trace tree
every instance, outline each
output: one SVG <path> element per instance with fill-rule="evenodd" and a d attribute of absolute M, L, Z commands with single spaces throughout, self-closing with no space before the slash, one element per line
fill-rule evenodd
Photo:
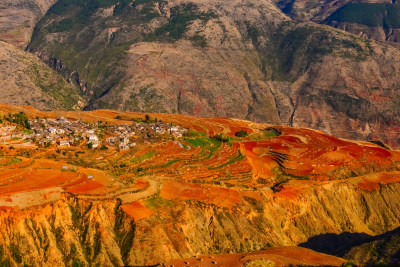
<path fill-rule="evenodd" d="M 100 149 L 101 150 L 108 150 L 108 147 L 103 144 Z"/>
<path fill-rule="evenodd" d="M 221 132 L 220 134 L 215 135 L 211 137 L 211 138 L 220 142 L 226 143 L 229 142 L 229 138 L 224 136 Z"/>
<path fill-rule="evenodd" d="M 150 117 L 147 113 L 145 116 L 145 121 L 148 122 L 150 121 Z"/>
<path fill-rule="evenodd" d="M 19 112 L 21 113 L 16 113 L 14 114 L 8 113 L 7 117 L 5 119 L 11 123 L 14 123 L 18 124 L 27 129 L 30 129 L 30 126 L 28 118 L 24 112 Z"/>
<path fill-rule="evenodd" d="M 248 132 L 243 130 L 241 130 L 237 132 L 236 131 L 235 136 L 240 137 L 244 137 L 248 136 Z"/>

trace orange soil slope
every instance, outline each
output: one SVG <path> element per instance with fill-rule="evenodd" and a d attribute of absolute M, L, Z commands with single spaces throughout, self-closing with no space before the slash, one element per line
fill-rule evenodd
<path fill-rule="evenodd" d="M 12 199 L 13 194 L 25 192 L 30 192 L 53 188 L 76 194 L 88 195 L 105 194 L 110 191 L 111 177 L 99 171 L 91 170 L 79 167 L 74 167 L 62 162 L 57 162 L 45 159 L 41 159 L 29 160 L 22 157 L 22 161 L 12 164 L 0 164 L 0 199 L 7 198 L 10 206 L 14 206 Z M 2 163 L 7 162 L 10 158 L 0 158 Z M 46 202 L 46 191 L 43 191 L 43 202 Z M 91 173 L 91 178 L 88 178 L 87 173 Z M 23 164 L 27 162 L 31 164 Z"/>
<path fill-rule="evenodd" d="M 266 250 L 249 253 L 231 254 L 197 256 L 187 259 L 173 260 L 164 264 L 167 266 L 227 266 L 231 267 L 236 266 L 276 266 L 276 267 L 293 265 L 298 266 L 341 266 L 346 260 L 332 256 L 314 252 L 314 251 L 308 249 L 297 247 L 279 247 Z"/>

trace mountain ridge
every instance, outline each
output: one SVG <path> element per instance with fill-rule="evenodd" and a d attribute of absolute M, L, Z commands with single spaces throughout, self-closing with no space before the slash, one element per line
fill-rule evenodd
<path fill-rule="evenodd" d="M 398 120 L 396 115 L 391 116 L 389 123 L 380 99 L 387 99 L 392 102 L 385 107 L 398 105 L 395 88 L 398 78 L 395 71 L 386 72 L 385 68 L 398 69 L 396 61 L 391 58 L 398 54 L 397 47 L 366 40 L 316 23 L 292 21 L 275 7 L 273 2 L 234 2 L 221 6 L 219 2 L 211 1 L 199 3 L 140 1 L 117 8 L 109 3 L 105 7 L 97 6 L 92 9 L 82 4 L 78 5 L 79 19 L 74 20 L 68 8 L 57 8 L 63 5 L 63 1 L 57 3 L 39 23 L 28 49 L 39 56 L 80 88 L 81 95 L 90 103 L 84 109 L 114 108 L 131 111 L 180 113 L 203 116 L 222 116 L 316 128 L 346 138 L 380 139 L 391 146 L 398 147 L 398 140 L 388 133 L 397 131 Z M 365 113 L 352 113 L 352 103 L 358 102 L 369 116 L 363 117 Z M 84 50 L 82 45 L 91 44 Z M 346 103 L 339 108 L 339 102 Z M 362 99 L 356 101 L 354 95 Z M 366 96 L 373 93 L 373 98 Z M 389 61 L 392 66 L 386 66 Z"/>

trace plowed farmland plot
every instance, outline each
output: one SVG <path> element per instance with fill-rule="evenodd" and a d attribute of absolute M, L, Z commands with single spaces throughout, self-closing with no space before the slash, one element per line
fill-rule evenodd
<path fill-rule="evenodd" d="M 390 151 L 373 144 L 351 142 L 342 140 L 324 135 L 315 131 L 307 130 L 294 130 L 290 128 L 281 128 L 283 135 L 267 140 L 243 142 L 242 147 L 245 155 L 249 158 L 254 169 L 260 177 L 267 178 L 275 175 L 275 181 L 278 182 L 289 179 L 312 179 L 316 180 L 326 178 L 331 179 L 346 178 L 343 176 L 356 175 L 349 172 L 356 170 L 368 172 L 371 168 L 390 169 L 394 168 L 393 163 L 399 161 L 399 153 L 395 151 Z"/>
<path fill-rule="evenodd" d="M 23 192 L 32 192 L 43 191 L 43 201 L 46 202 L 45 189 L 61 190 L 76 194 L 105 194 L 111 189 L 107 186 L 112 182 L 109 176 L 95 170 L 95 174 L 88 176 L 87 173 L 94 171 L 86 169 L 68 165 L 64 163 L 43 159 L 39 159 L 35 160 L 17 157 L 11 158 L 2 158 L 0 168 L 0 196 L 6 196 L 10 197 L 10 206 L 12 203 L 13 194 L 19 194 Z"/>

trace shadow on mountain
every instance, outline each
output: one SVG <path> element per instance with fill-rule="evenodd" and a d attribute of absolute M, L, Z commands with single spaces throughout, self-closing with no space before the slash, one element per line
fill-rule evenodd
<path fill-rule="evenodd" d="M 374 236 L 369 235 L 365 233 L 354 233 L 344 232 L 340 234 L 331 234 L 333 233 L 324 234 L 312 237 L 306 242 L 299 244 L 300 247 L 311 249 L 318 252 L 329 254 L 337 256 L 342 257 L 353 248 L 367 243 L 379 241 L 380 242 L 385 242 L 395 236 L 400 236 L 400 227 L 380 235 Z M 396 257 L 396 258 L 400 256 L 400 250 L 395 255 L 391 255 Z M 397 247 L 400 249 L 400 241 Z"/>
<path fill-rule="evenodd" d="M 368 240 L 373 237 L 365 233 L 354 233 L 344 232 L 340 234 L 335 234 L 331 233 L 325 234 L 320 235 L 309 238 L 308 241 L 298 245 L 301 247 L 307 248 L 322 253 L 337 255 L 338 252 L 345 247 L 351 246 L 352 247 L 369 241 Z"/>

